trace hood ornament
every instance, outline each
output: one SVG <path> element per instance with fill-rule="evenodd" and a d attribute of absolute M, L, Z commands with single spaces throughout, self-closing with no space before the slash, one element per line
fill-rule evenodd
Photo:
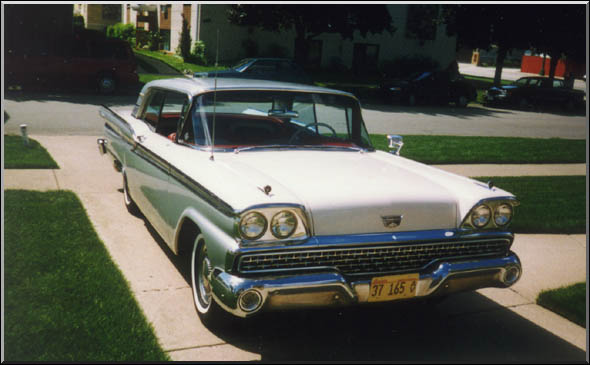
<path fill-rule="evenodd" d="M 403 218 L 403 215 L 394 215 L 390 216 L 381 216 L 382 220 L 383 223 L 386 228 L 394 228 L 399 226 L 400 225 Z"/>

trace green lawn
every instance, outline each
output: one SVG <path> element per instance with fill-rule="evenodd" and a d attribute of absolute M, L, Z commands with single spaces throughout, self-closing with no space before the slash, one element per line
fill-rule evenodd
<path fill-rule="evenodd" d="M 583 282 L 553 290 L 544 291 L 540 293 L 536 303 L 556 313 L 585 328 L 586 328 L 586 282 Z"/>
<path fill-rule="evenodd" d="M 92 227 L 84 209 L 76 196 L 69 191 L 36 192 L 19 190 L 6 190 L 5 194 L 4 249 L 4 356 L 6 361 L 36 362 L 41 361 L 64 362 L 111 361 L 165 361 L 169 359 L 159 346 L 153 330 L 146 320 L 121 273 L 111 260 L 107 251 Z"/>
<path fill-rule="evenodd" d="M 29 147 L 24 146 L 23 141 L 21 136 L 9 135 L 4 135 L 4 167 L 7 169 L 57 169 L 59 167 L 46 150 L 35 140 L 29 138 Z"/>
<path fill-rule="evenodd" d="M 176 55 L 167 54 L 163 52 L 138 49 L 133 49 L 134 52 L 160 60 L 164 62 L 177 70 L 182 73 L 185 70 L 189 70 L 193 72 L 203 72 L 215 70 L 215 66 L 203 66 L 190 63 L 184 62 L 182 58 Z M 223 69 L 226 67 L 220 67 L 217 69 Z M 152 69 L 152 67 L 148 67 L 148 70 Z"/>
<path fill-rule="evenodd" d="M 154 73 L 156 74 L 148 73 L 140 73 L 138 74 L 139 78 L 139 81 L 144 84 L 151 81 L 155 80 L 164 79 L 175 78 L 184 77 L 181 75 L 176 75 L 160 74 Z"/>
<path fill-rule="evenodd" d="M 558 138 L 544 139 L 501 137 L 442 136 L 404 135 L 404 146 L 401 152 L 401 156 L 429 164 L 468 164 L 483 163 L 514 164 L 527 163 L 531 164 L 556 163 L 586 163 L 586 140 L 556 139 Z M 388 144 L 386 135 L 370 135 L 373 145 L 380 150 L 388 151 Z"/>
<path fill-rule="evenodd" d="M 513 193 L 521 203 L 516 209 L 514 220 L 509 229 L 516 233 L 543 233 L 566 234 L 581 234 L 586 233 L 586 176 L 524 176 L 520 177 L 477 177 L 482 183 L 493 179 L 495 186 Z"/>

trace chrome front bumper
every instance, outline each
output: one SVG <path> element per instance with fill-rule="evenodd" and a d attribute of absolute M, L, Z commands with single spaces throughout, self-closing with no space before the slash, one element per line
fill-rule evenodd
<path fill-rule="evenodd" d="M 234 276 L 217 269 L 212 275 L 211 280 L 212 293 L 217 303 L 227 311 L 239 317 L 248 317 L 262 310 L 339 306 L 357 304 L 368 302 L 370 284 L 372 280 L 349 281 L 339 273 L 335 272 L 250 278 L 245 278 Z M 517 282 L 521 275 L 521 265 L 516 253 L 510 252 L 507 256 L 499 258 L 471 259 L 460 261 L 442 261 L 432 271 L 420 272 L 416 292 L 416 298 L 442 295 L 488 287 L 508 287 Z M 248 303 L 253 297 L 257 297 L 260 304 L 245 311 L 240 298 L 249 293 Z"/>

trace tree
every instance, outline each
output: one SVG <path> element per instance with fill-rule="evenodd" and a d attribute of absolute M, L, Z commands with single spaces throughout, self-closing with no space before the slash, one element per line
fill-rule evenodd
<path fill-rule="evenodd" d="M 180 40 L 177 50 L 176 48 L 176 53 L 180 55 L 186 62 L 191 56 L 191 42 L 192 44 L 190 33 L 190 28 L 183 14 L 182 15 L 182 27 L 180 35 Z"/>
<path fill-rule="evenodd" d="M 527 5 L 478 5 L 447 5 L 443 7 L 442 20 L 447 25 L 447 35 L 457 35 L 457 46 L 468 46 L 474 48 L 490 49 L 493 44 L 497 46 L 496 66 L 494 85 L 500 85 L 503 66 L 506 56 L 510 50 L 517 48 L 523 49 L 528 48 L 536 27 L 535 15 L 535 7 Z"/>
<path fill-rule="evenodd" d="M 518 48 L 523 49 L 533 47 L 551 55 L 550 78 L 554 77 L 557 62 L 564 54 L 571 57 L 585 59 L 586 52 L 585 9 L 584 5 L 483 5 L 446 5 L 442 13 L 442 20 L 447 26 L 447 34 L 452 35 L 457 35 L 458 46 L 464 45 L 476 48 L 488 49 L 495 44 L 498 48 L 494 81 L 496 85 L 500 84 L 503 65 L 506 54 L 512 49 Z"/>
<path fill-rule="evenodd" d="M 309 5 L 305 4 L 297 5 L 238 5 L 230 6 L 228 17 L 230 22 L 237 25 L 259 27 L 265 30 L 276 32 L 294 30 L 296 35 L 294 42 L 294 58 L 299 64 L 304 64 L 307 58 L 307 45 L 310 40 L 323 33 L 338 33 L 345 39 L 352 39 L 355 31 L 359 32 L 364 38 L 368 32 L 375 34 L 385 31 L 392 33 L 396 30 L 392 24 L 392 19 L 385 5 Z"/>
<path fill-rule="evenodd" d="M 553 79 L 558 61 L 562 56 L 582 62 L 585 62 L 587 52 L 586 47 L 587 43 L 586 38 L 586 10 L 584 5 L 550 5 L 544 4 L 536 7 L 535 12 L 535 19 L 537 23 L 536 30 L 536 36 L 532 43 L 534 47 L 551 56 L 549 74 L 549 78 Z"/>

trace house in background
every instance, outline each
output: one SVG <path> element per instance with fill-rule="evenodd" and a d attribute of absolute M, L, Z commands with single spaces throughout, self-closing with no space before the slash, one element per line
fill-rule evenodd
<path fill-rule="evenodd" d="M 245 57 L 258 56 L 293 57 L 295 32 L 291 31 L 276 33 L 265 31 L 252 27 L 246 27 L 230 24 L 227 19 L 228 4 L 202 4 L 198 3 L 186 4 L 177 3 L 167 4 L 126 4 L 83 4 L 74 6 L 76 11 L 84 17 L 87 28 L 98 29 L 105 29 L 108 25 L 120 22 L 132 24 L 140 31 L 159 31 L 163 38 L 162 49 L 173 52 L 179 45 L 183 15 L 190 28 L 191 39 L 204 41 L 209 59 L 215 59 L 217 39 L 217 31 L 219 31 L 219 61 L 226 65 Z M 415 18 L 423 16 L 421 12 L 415 10 L 426 5 L 398 4 L 388 4 L 387 8 L 397 29 L 395 33 L 369 34 L 365 38 L 357 33 L 352 40 L 343 40 L 339 34 L 322 34 L 316 37 L 310 42 L 306 67 L 332 68 L 336 66 L 354 70 L 374 69 L 383 62 L 404 56 L 420 56 L 435 59 L 443 69 L 456 58 L 456 38 L 447 36 L 443 25 L 434 25 L 422 32 L 426 39 L 418 40 L 413 26 L 418 23 Z M 431 5 L 431 11 L 438 11 L 438 5 Z"/>

